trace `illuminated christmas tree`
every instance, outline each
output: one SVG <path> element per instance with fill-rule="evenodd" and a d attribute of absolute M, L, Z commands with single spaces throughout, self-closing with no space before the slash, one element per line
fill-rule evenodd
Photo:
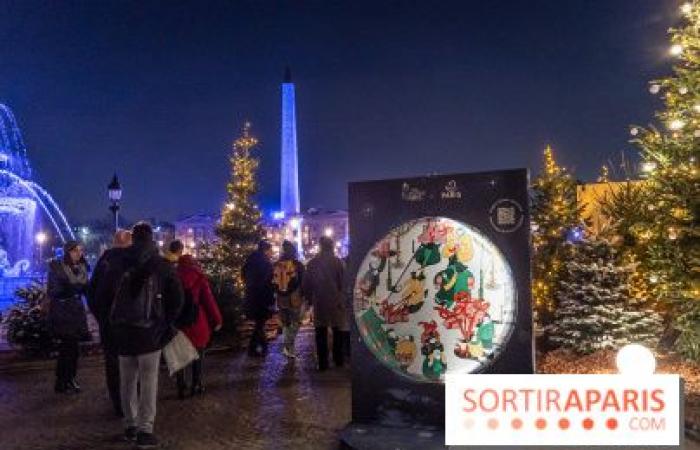
<path fill-rule="evenodd" d="M 220 263 L 223 271 L 228 276 L 233 278 L 236 290 L 239 294 L 243 292 L 244 285 L 241 275 L 241 269 L 246 259 L 256 248 L 259 241 L 263 236 L 263 230 L 261 224 L 261 213 L 254 199 L 257 190 L 256 173 L 259 163 L 258 159 L 251 155 L 251 150 L 258 144 L 258 140 L 250 132 L 250 123 L 246 122 L 243 128 L 242 135 L 233 142 L 233 153 L 230 159 L 232 170 L 232 178 L 227 187 L 228 196 L 222 211 L 222 218 L 216 232 L 221 241 L 216 249 L 217 259 Z"/>
<path fill-rule="evenodd" d="M 670 29 L 671 41 L 669 53 L 675 60 L 672 75 L 651 83 L 650 92 L 663 97 L 664 107 L 656 113 L 657 124 L 645 128 L 636 126 L 631 129 L 633 140 L 640 150 L 647 179 L 647 191 L 651 200 L 646 206 L 651 213 L 652 220 L 642 221 L 636 225 L 635 234 L 641 245 L 640 258 L 649 275 L 649 280 L 658 299 L 672 307 L 673 323 L 680 335 L 676 342 L 677 350 L 687 357 L 700 362 L 700 182 L 698 163 L 700 159 L 700 0 L 694 0 L 680 7 L 685 21 L 679 28 Z"/>
<path fill-rule="evenodd" d="M 556 294 L 563 269 L 564 245 L 568 231 L 579 224 L 580 211 L 577 205 L 575 181 L 566 169 L 556 164 L 551 147 L 547 146 L 544 152 L 544 166 L 542 171 L 534 181 L 532 188 L 533 198 L 532 208 L 534 257 L 533 262 L 533 296 L 539 324 L 547 324 L 551 319 L 551 315 L 556 306 Z"/>
<path fill-rule="evenodd" d="M 629 282 L 634 270 L 633 265 L 622 265 L 613 247 L 603 240 L 587 240 L 576 244 L 564 244 L 569 250 L 570 257 L 564 262 L 564 269 L 557 292 L 558 302 L 552 323 L 546 327 L 548 339 L 554 344 L 584 354 L 604 349 L 616 350 L 627 344 L 635 343 L 655 346 L 661 333 L 661 317 L 656 312 L 633 305 Z"/>

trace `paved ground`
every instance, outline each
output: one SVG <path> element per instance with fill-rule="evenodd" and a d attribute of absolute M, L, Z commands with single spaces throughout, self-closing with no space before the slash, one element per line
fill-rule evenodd
<path fill-rule="evenodd" d="M 300 362 L 291 365 L 279 353 L 279 344 L 273 345 L 267 359 L 251 359 L 244 355 L 223 354 L 213 355 L 205 361 L 207 392 L 204 397 L 181 401 L 177 399 L 173 380 L 162 373 L 156 427 L 156 432 L 163 442 L 163 448 L 172 450 L 227 449 L 338 449 L 336 433 L 350 421 L 350 392 L 349 369 L 333 369 L 321 374 L 314 372 L 310 331 L 300 336 Z M 104 385 L 101 362 L 97 357 L 83 358 L 78 377 L 85 391 L 77 397 L 58 396 L 52 392 L 53 382 L 51 366 L 44 363 L 23 368 L 16 372 L 0 372 L 0 450 L 44 449 L 49 450 L 124 449 L 129 447 L 118 440 L 122 422 L 112 416 Z"/>
<path fill-rule="evenodd" d="M 225 354 L 211 355 L 205 362 L 207 393 L 202 397 L 180 401 L 176 397 L 174 382 L 162 372 L 156 431 L 163 442 L 162 448 L 169 450 L 217 450 L 221 449 L 270 450 L 325 450 L 338 449 L 337 433 L 350 421 L 350 392 L 349 369 L 336 369 L 320 374 L 314 371 L 312 336 L 309 330 L 300 335 L 300 361 L 290 365 L 279 353 L 279 343 L 274 344 L 267 359 L 250 359 L 244 355 Z M 95 449 L 122 450 L 131 448 L 121 441 L 121 422 L 113 416 L 104 386 L 101 360 L 95 356 L 82 359 L 79 376 L 84 392 L 78 396 L 59 396 L 52 392 L 53 383 L 52 364 L 47 362 L 14 365 L 9 369 L 0 368 L 0 450 L 90 450 Z M 688 440 L 685 450 L 700 450 L 700 445 Z"/>

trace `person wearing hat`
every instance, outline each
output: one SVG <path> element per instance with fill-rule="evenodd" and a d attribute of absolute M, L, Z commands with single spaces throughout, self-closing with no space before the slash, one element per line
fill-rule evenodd
<path fill-rule="evenodd" d="M 53 259 L 49 264 L 47 294 L 49 298 L 49 306 L 48 321 L 55 337 L 59 340 L 59 353 L 56 365 L 56 371 L 55 392 L 69 394 L 79 393 L 81 389 L 76 380 L 77 366 L 79 354 L 79 341 L 90 339 L 85 309 L 81 298 L 85 294 L 88 282 L 88 266 L 83 255 L 83 249 L 78 241 L 69 241 L 64 244 L 64 253 L 62 258 Z"/>

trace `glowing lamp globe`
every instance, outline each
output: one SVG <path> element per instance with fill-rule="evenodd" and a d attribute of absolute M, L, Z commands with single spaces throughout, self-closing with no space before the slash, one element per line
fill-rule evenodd
<path fill-rule="evenodd" d="M 38 232 L 35 237 L 36 241 L 39 245 L 43 245 L 47 240 L 48 238 L 47 234 L 44 232 Z"/>
<path fill-rule="evenodd" d="M 683 52 L 683 46 L 679 44 L 675 44 L 671 46 L 669 50 L 670 54 L 674 56 L 680 56 Z"/>
<path fill-rule="evenodd" d="M 655 372 L 656 366 L 656 360 L 652 352 L 647 348 L 638 344 L 628 344 L 619 350 L 616 357 L 616 365 L 620 374 L 627 375 L 651 375 Z"/>
<path fill-rule="evenodd" d="M 108 186 L 108 196 L 109 200 L 113 202 L 117 202 L 121 199 L 122 195 L 122 190 L 116 174 L 114 174 L 113 178 Z"/>

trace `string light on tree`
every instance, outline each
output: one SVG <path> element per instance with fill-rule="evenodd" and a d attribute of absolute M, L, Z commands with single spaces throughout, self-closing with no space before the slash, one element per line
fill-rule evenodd
<path fill-rule="evenodd" d="M 650 282 L 652 294 L 667 312 L 670 325 L 677 332 L 678 338 L 675 342 L 675 350 L 688 359 L 700 362 L 700 304 L 697 300 L 697 275 L 700 271 L 700 256 L 697 243 L 700 237 L 700 179 L 697 161 L 700 156 L 700 119 L 700 92 L 696 87 L 700 85 L 700 0 L 693 0 L 682 4 L 680 23 L 670 29 L 670 54 L 676 58 L 673 68 L 666 77 L 653 81 L 651 87 L 663 88 L 667 94 L 662 97 L 663 103 L 656 113 L 657 124 L 643 130 L 632 140 L 639 147 L 641 159 L 653 167 L 645 171 L 646 179 L 645 185 L 649 201 L 648 209 L 654 213 L 638 224 L 646 238 L 635 250 Z"/>
<path fill-rule="evenodd" d="M 532 228 L 534 249 L 533 272 L 533 296 L 539 324 L 547 324 L 556 306 L 555 292 L 564 266 L 563 262 L 565 257 L 563 244 L 566 240 L 568 231 L 579 225 L 580 212 L 577 205 L 575 180 L 565 169 L 557 164 L 551 147 L 547 146 L 544 151 L 543 170 L 533 183 L 533 198 L 532 221 L 536 226 Z"/>
<path fill-rule="evenodd" d="M 222 219 L 216 231 L 220 241 L 214 252 L 216 258 L 219 262 L 224 276 L 232 278 L 238 295 L 242 295 L 244 286 L 241 274 L 242 267 L 246 259 L 256 248 L 258 242 L 264 236 L 261 224 L 261 213 L 254 199 L 257 190 L 256 173 L 259 163 L 258 159 L 252 156 L 251 152 L 258 144 L 258 140 L 251 132 L 251 124 L 247 121 L 243 127 L 242 134 L 233 142 L 233 152 L 230 158 L 232 172 L 231 179 L 227 186 L 227 199 L 222 209 Z"/>
<path fill-rule="evenodd" d="M 673 56 L 674 56 L 678 57 L 682 55 L 684 49 L 682 45 L 678 44 L 674 44 L 669 48 L 669 53 Z"/>

